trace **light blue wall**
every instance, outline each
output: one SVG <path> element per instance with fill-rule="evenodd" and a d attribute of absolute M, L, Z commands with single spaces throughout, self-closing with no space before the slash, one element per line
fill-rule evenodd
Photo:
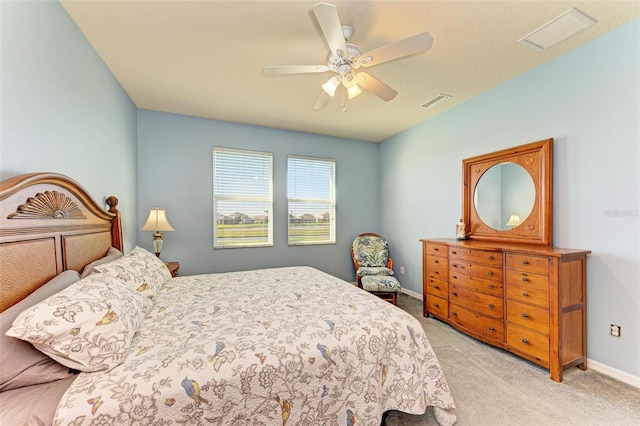
<path fill-rule="evenodd" d="M 108 195 L 116 195 L 120 200 L 123 217 L 125 248 L 129 250 L 135 245 L 137 237 L 136 172 L 136 108 L 119 84 L 60 4 L 52 1 L 4 1 L 0 2 L 1 51 L 0 179 L 31 172 L 53 172 L 65 174 L 80 182 L 98 202 L 104 201 Z"/>
<path fill-rule="evenodd" d="M 407 266 L 402 285 L 421 293 L 421 248 L 418 239 L 432 237 L 455 237 L 455 223 L 460 219 L 462 208 L 462 159 L 550 137 L 555 139 L 554 162 L 554 246 L 593 250 L 588 260 L 587 304 L 588 308 L 588 358 L 638 377 L 640 374 L 640 20 L 636 20 L 556 59 L 482 94 L 467 102 L 382 143 L 379 156 L 385 165 L 381 175 L 381 219 L 383 233 L 391 240 L 397 264 Z M 608 336 L 611 322 L 622 326 L 622 339 Z"/>
<path fill-rule="evenodd" d="M 309 265 L 349 281 L 354 280 L 349 248 L 352 240 L 358 233 L 379 230 L 378 170 L 376 166 L 378 157 L 378 145 L 365 142 L 238 124 L 178 115 L 142 110 L 138 112 L 138 152 L 139 224 L 143 224 L 150 208 L 158 206 L 166 209 L 168 218 L 175 231 L 164 233 L 163 259 L 180 261 L 182 275 L 296 265 Z M 274 246 L 266 248 L 213 249 L 212 146 L 219 146 L 273 152 Z M 295 154 L 336 159 L 337 213 L 337 243 L 333 245 L 299 246 L 287 246 L 286 154 Z M 151 232 L 139 232 L 139 241 L 142 246 L 151 249 Z"/>

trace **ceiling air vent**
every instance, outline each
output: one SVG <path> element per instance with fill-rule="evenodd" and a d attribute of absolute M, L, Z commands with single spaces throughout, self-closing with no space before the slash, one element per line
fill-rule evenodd
<path fill-rule="evenodd" d="M 422 104 L 421 106 L 427 108 L 434 106 L 434 105 L 446 100 L 452 97 L 453 96 L 441 93 L 440 94 Z"/>
<path fill-rule="evenodd" d="M 573 36 L 597 23 L 596 21 L 582 13 L 578 9 L 572 8 L 518 40 L 522 44 L 532 48 L 538 51 L 543 51 Z"/>

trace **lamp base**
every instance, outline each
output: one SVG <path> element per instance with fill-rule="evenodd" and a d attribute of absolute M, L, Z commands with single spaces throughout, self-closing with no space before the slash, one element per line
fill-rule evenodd
<path fill-rule="evenodd" d="M 159 258 L 160 258 L 161 251 L 163 243 L 162 235 L 159 231 L 152 236 L 154 237 L 153 242 L 154 247 L 155 251 L 155 255 Z"/>

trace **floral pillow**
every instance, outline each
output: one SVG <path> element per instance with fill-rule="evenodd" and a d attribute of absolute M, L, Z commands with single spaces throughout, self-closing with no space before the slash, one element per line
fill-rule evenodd
<path fill-rule="evenodd" d="M 87 372 L 112 369 L 122 361 L 128 352 L 132 338 L 152 306 L 151 301 L 115 278 L 101 274 L 93 274 L 19 314 L 6 334 L 29 342 L 39 350 L 67 367 Z"/>
<path fill-rule="evenodd" d="M 113 277 L 128 284 L 129 286 L 150 299 L 154 298 L 167 280 L 171 278 L 171 274 L 165 264 L 158 257 L 137 246 L 130 253 L 111 262 L 94 267 L 94 270 Z"/>
<path fill-rule="evenodd" d="M 168 268 L 162 260 L 148 251 L 138 246 L 136 246 L 129 254 L 129 256 L 133 257 L 145 265 L 144 271 L 148 274 L 150 280 L 154 281 L 155 284 L 162 286 L 168 280 L 172 278 L 171 274 Z"/>

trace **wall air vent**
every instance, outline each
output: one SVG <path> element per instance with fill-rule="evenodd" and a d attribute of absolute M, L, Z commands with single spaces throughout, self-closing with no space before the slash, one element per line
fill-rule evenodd
<path fill-rule="evenodd" d="M 572 8 L 518 40 L 522 44 L 532 48 L 538 51 L 543 51 L 573 36 L 597 23 L 596 21 L 582 13 L 577 8 Z"/>
<path fill-rule="evenodd" d="M 422 104 L 421 106 L 424 107 L 429 108 L 435 105 L 452 97 L 453 96 L 441 93 L 440 94 Z"/>

